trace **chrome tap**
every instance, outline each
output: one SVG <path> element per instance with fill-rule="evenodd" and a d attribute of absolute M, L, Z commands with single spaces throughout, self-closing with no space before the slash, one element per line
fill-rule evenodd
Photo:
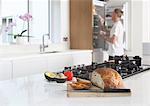
<path fill-rule="evenodd" d="M 44 34 L 42 37 L 42 45 L 40 45 L 40 52 L 45 52 L 45 48 L 49 47 L 47 46 L 49 45 L 45 45 L 45 36 L 48 36 L 49 38 L 49 34 Z"/>

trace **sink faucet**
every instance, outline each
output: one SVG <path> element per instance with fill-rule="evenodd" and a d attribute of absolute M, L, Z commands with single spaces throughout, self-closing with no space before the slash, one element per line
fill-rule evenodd
<path fill-rule="evenodd" d="M 42 37 L 42 45 L 40 45 L 40 52 L 45 52 L 45 48 L 49 47 L 47 46 L 49 45 L 45 45 L 45 36 L 48 36 L 49 38 L 49 34 L 44 34 Z"/>

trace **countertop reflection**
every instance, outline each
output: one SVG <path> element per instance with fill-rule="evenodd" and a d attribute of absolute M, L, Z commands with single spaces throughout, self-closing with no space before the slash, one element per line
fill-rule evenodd
<path fill-rule="evenodd" d="M 40 74 L 28 76 L 27 77 L 17 78 L 12 80 L 0 81 L 0 106 L 36 106 L 34 105 L 43 106 L 51 106 L 49 105 L 58 106 L 78 106 L 76 105 L 84 106 L 82 105 L 91 106 L 103 105 L 108 106 L 112 105 L 119 106 L 130 105 L 135 106 L 140 105 L 144 106 L 150 103 L 149 98 L 150 100 L 150 84 L 148 84 L 149 81 L 150 71 L 147 71 L 134 76 L 128 78 L 123 80 L 125 81 L 126 87 L 131 89 L 132 91 L 132 95 L 128 97 L 89 97 L 69 98 L 67 97 L 66 88 L 66 83 L 60 84 L 53 82 L 49 82 L 44 78 L 44 74 Z"/>

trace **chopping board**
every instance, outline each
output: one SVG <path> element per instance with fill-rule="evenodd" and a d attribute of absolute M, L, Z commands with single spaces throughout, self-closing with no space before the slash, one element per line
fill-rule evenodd
<path fill-rule="evenodd" d="M 127 96 L 131 96 L 131 91 L 132 90 L 128 89 L 128 92 L 117 92 L 115 91 L 116 92 L 104 91 L 103 90 L 97 87 L 92 85 L 92 87 L 90 89 L 86 90 L 74 90 L 68 83 L 67 85 L 67 97 L 116 97 Z"/>

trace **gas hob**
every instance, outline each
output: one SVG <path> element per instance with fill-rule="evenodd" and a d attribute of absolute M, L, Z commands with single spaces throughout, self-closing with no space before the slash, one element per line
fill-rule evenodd
<path fill-rule="evenodd" d="M 104 68 L 104 67 L 108 68 L 112 68 L 116 70 L 121 76 L 123 79 L 134 75 L 145 71 L 150 70 L 150 65 L 142 65 L 141 63 L 141 59 L 142 61 L 141 57 L 137 56 L 132 57 L 124 56 L 126 57 L 118 58 L 113 58 L 115 59 L 111 61 L 107 61 L 103 63 L 92 63 L 91 65 L 87 65 L 87 66 L 83 64 L 71 67 L 66 67 L 65 66 L 64 71 L 71 70 L 73 73 L 75 77 L 77 77 L 85 79 L 90 79 L 90 75 L 95 69 L 100 68 Z"/>

